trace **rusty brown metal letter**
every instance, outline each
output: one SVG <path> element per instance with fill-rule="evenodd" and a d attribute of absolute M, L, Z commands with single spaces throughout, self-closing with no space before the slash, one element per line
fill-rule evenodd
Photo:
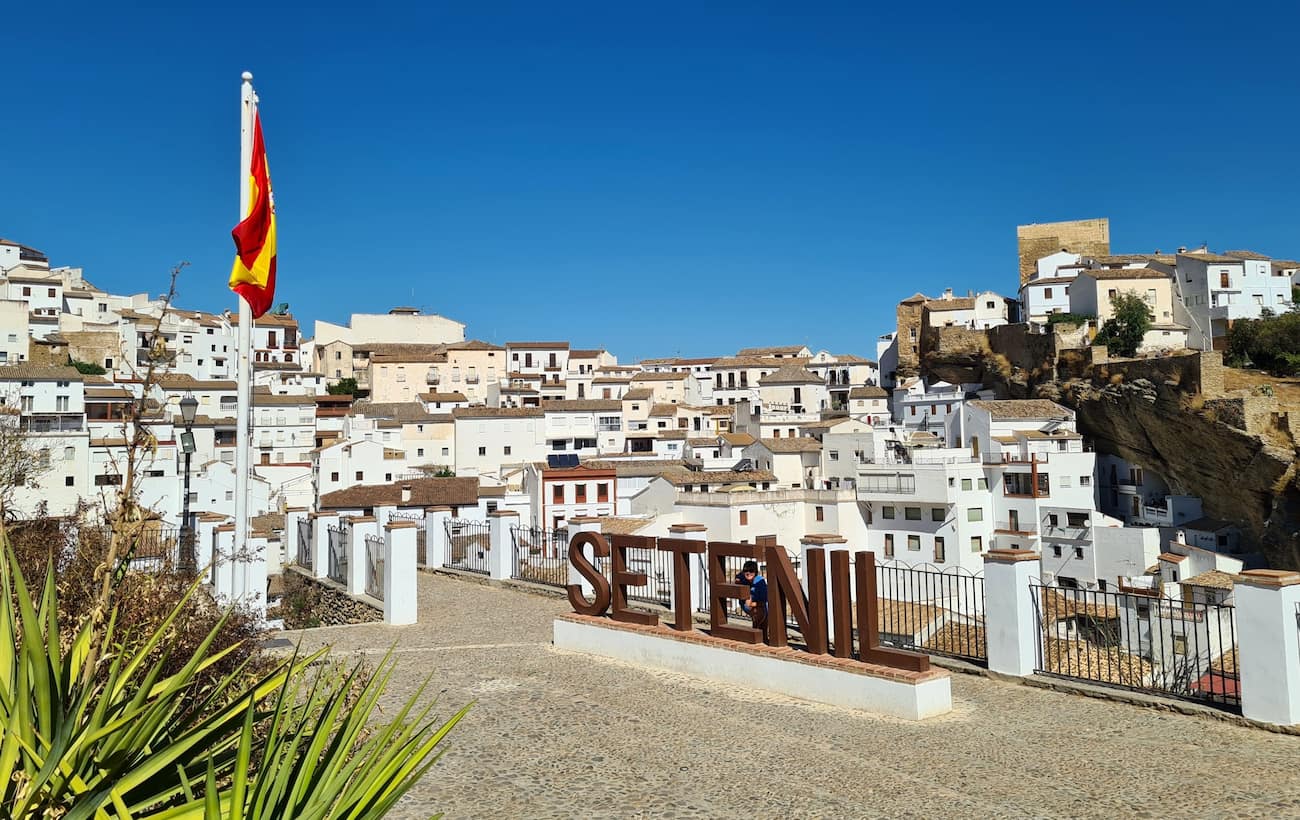
<path fill-rule="evenodd" d="M 804 634 L 807 650 L 813 654 L 828 654 L 828 636 L 826 594 L 826 564 L 824 547 L 812 547 L 807 550 L 807 557 L 804 569 L 807 586 L 807 602 L 809 622 Z"/>
<path fill-rule="evenodd" d="M 849 554 L 847 550 L 833 550 L 830 554 L 831 594 L 831 604 L 834 628 L 833 655 L 839 658 L 853 658 L 852 603 L 850 584 L 851 580 Z"/>
<path fill-rule="evenodd" d="M 726 563 L 727 557 L 737 557 L 757 560 L 759 549 L 751 545 L 727 542 L 709 542 L 707 546 L 709 563 L 710 611 L 711 634 L 717 637 L 745 643 L 756 644 L 762 641 L 763 633 L 752 626 L 744 627 L 727 624 L 726 605 L 728 600 L 739 600 L 748 598 L 749 586 L 732 582 Z"/>
<path fill-rule="evenodd" d="M 689 556 L 704 553 L 706 548 L 705 542 L 693 539 L 659 538 L 658 543 L 658 550 L 671 553 L 674 621 L 671 628 L 678 631 L 691 631 L 693 627 L 693 617 L 691 595 Z"/>
<path fill-rule="evenodd" d="M 804 633 L 810 629 L 807 602 L 795 571 L 784 547 L 769 544 L 766 548 L 766 573 L 769 595 L 769 610 L 767 624 L 767 644 L 776 647 L 784 647 L 788 644 L 786 617 L 787 607 Z"/>
<path fill-rule="evenodd" d="M 859 658 L 862 662 L 871 663 L 912 671 L 924 672 L 930 669 L 930 660 L 927 655 L 881 646 L 879 640 L 879 609 L 874 553 L 867 551 L 857 552 L 855 564 L 858 627 L 859 631 Z"/>
<path fill-rule="evenodd" d="M 575 612 L 585 615 L 594 616 L 604 615 L 610 606 L 611 598 L 610 586 L 602 571 L 587 558 L 582 548 L 587 545 L 592 545 L 593 555 L 597 558 L 608 557 L 610 553 L 609 545 L 602 534 L 594 532 L 581 532 L 574 535 L 570 541 L 568 552 L 569 561 L 581 576 L 590 582 L 593 588 L 594 600 L 590 603 L 583 597 L 581 584 L 571 584 L 567 586 L 568 599 Z"/>
<path fill-rule="evenodd" d="M 623 534 L 615 534 L 611 536 L 612 558 L 612 603 L 611 616 L 615 621 L 651 626 L 657 625 L 659 619 L 653 614 L 629 609 L 627 602 L 627 586 L 645 586 L 648 582 L 648 576 L 643 572 L 630 572 L 627 568 L 627 549 L 645 549 L 652 552 L 656 550 L 656 539 L 652 537 Z"/>

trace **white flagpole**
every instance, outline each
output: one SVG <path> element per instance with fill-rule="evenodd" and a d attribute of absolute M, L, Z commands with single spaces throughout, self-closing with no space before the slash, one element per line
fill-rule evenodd
<path fill-rule="evenodd" d="M 242 554 L 247 544 L 249 524 L 249 489 L 251 445 L 251 416 L 250 403 L 252 330 L 253 322 L 250 306 L 243 297 L 238 297 L 237 378 L 237 426 L 235 509 L 234 554 Z M 239 222 L 247 216 L 251 204 L 249 181 L 253 147 L 253 127 L 256 105 L 251 73 L 242 73 L 239 184 Z"/>

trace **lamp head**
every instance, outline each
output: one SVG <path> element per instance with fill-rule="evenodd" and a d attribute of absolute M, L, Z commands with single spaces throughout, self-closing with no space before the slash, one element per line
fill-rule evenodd
<path fill-rule="evenodd" d="M 187 427 L 193 424 L 198 406 L 198 402 L 192 394 L 187 392 L 185 396 L 181 399 L 179 403 L 182 419 Z"/>

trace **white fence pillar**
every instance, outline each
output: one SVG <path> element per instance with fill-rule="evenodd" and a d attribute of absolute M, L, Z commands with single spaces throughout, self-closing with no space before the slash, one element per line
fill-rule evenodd
<path fill-rule="evenodd" d="M 381 531 L 384 526 L 391 520 L 391 518 L 398 510 L 397 505 L 381 505 L 373 508 L 372 513 L 376 520 Z"/>
<path fill-rule="evenodd" d="M 436 568 L 442 568 L 447 562 L 449 552 L 446 531 L 446 523 L 452 516 L 451 507 L 441 506 L 427 508 L 425 520 L 427 567 Z"/>
<path fill-rule="evenodd" d="M 1300 573 L 1277 570 L 1250 570 L 1239 574 L 1234 587 L 1239 684 L 1242 712 L 1247 718 L 1280 725 L 1300 724 Z"/>
<path fill-rule="evenodd" d="M 379 536 L 379 529 L 374 516 L 353 516 L 346 519 L 348 559 L 347 576 L 347 592 L 351 595 L 362 595 L 366 588 L 367 556 L 366 536 Z"/>
<path fill-rule="evenodd" d="M 212 546 L 212 555 L 208 570 L 213 589 L 214 597 L 221 602 L 228 602 L 233 599 L 234 587 L 232 569 L 232 562 L 234 539 L 234 524 L 222 524 L 213 529 L 215 539 Z"/>
<path fill-rule="evenodd" d="M 312 522 L 312 564 L 311 573 L 319 579 L 328 576 L 329 560 L 329 527 L 338 527 L 340 523 L 338 513 L 334 511 L 322 511 L 310 514 Z"/>
<path fill-rule="evenodd" d="M 418 615 L 418 600 L 416 554 L 418 522 L 413 521 L 395 520 L 384 526 L 383 576 L 384 594 L 384 621 L 390 625 L 416 624 Z"/>
<path fill-rule="evenodd" d="M 513 573 L 514 559 L 514 544 L 510 528 L 519 524 L 519 514 L 513 510 L 497 510 L 488 514 L 490 530 L 490 548 L 488 558 L 489 577 L 496 579 L 510 579 Z"/>
<path fill-rule="evenodd" d="M 265 620 L 267 602 L 266 597 L 268 574 L 268 564 L 271 551 L 268 537 L 253 535 L 248 538 L 245 551 L 235 556 L 233 572 L 236 587 L 234 591 L 235 601 L 259 614 L 261 620 Z"/>
<path fill-rule="evenodd" d="M 579 533 L 586 532 L 601 532 L 601 524 L 599 519 L 594 517 L 579 516 L 567 518 L 567 528 L 569 540 Z M 568 584 L 579 584 L 583 595 L 590 600 L 594 595 L 594 587 L 575 569 L 571 563 L 567 563 Z M 587 546 L 582 548 L 586 558 L 596 566 L 600 566 L 591 547 Z M 567 562 L 568 551 L 567 544 L 564 553 Z"/>
<path fill-rule="evenodd" d="M 211 578 L 211 570 L 214 560 L 214 545 L 216 529 L 228 521 L 224 516 L 200 514 L 195 530 L 195 545 L 197 568 L 200 573 L 205 573 Z"/>
<path fill-rule="evenodd" d="M 1039 569 L 1039 555 L 1031 550 L 993 549 L 985 553 L 985 625 L 988 667 L 992 671 L 1013 676 L 1027 676 L 1034 674 L 1037 658 L 1037 615 L 1030 584 Z"/>
<path fill-rule="evenodd" d="M 693 609 L 699 609 L 699 602 L 707 600 L 707 590 L 708 580 L 706 568 L 707 556 L 703 554 L 688 556 L 688 564 L 690 588 Z M 669 526 L 669 537 L 686 540 L 707 541 L 707 527 L 701 524 L 691 523 L 678 523 Z"/>

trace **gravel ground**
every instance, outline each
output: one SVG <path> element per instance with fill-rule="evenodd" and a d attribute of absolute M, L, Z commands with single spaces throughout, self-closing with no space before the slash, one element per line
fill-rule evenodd
<path fill-rule="evenodd" d="M 564 600 L 436 575 L 420 574 L 420 624 L 408 627 L 361 625 L 288 633 L 310 647 L 329 642 L 340 659 L 361 652 L 374 660 L 395 645 L 398 667 L 387 698 L 396 704 L 432 673 L 442 715 L 472 700 L 476 705 L 444 744 L 445 755 L 411 791 L 392 816 L 419 819 L 441 811 L 449 818 L 690 817 L 1300 817 L 1300 739 L 1213 720 L 1119 704 L 960 674 L 953 675 L 953 713 L 921 723 L 882 718 L 565 652 L 551 648 L 551 618 L 569 609 Z"/>

